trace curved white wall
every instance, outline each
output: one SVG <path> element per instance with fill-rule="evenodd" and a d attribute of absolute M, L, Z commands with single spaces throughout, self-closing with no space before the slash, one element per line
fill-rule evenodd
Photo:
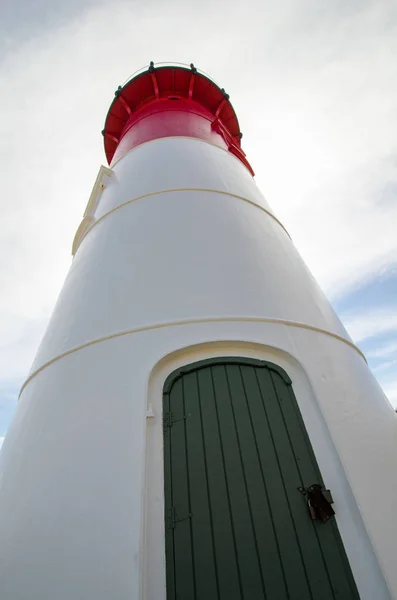
<path fill-rule="evenodd" d="M 113 173 L 112 180 L 104 192 L 96 213 L 97 218 L 119 205 L 134 198 L 155 192 L 174 189 L 193 188 L 218 190 L 248 198 L 271 212 L 271 210 L 248 170 L 241 161 L 225 150 L 197 139 L 176 137 L 174 138 L 163 138 L 143 144 L 132 150 L 112 166 Z"/>
<path fill-rule="evenodd" d="M 24 389 L 17 412 L 4 444 L 0 461 L 0 515 L 3 542 L 0 546 L 0 588 L 6 598 L 38 600 L 48 596 L 57 588 L 57 600 L 75 598 L 129 600 L 165 600 L 163 551 L 161 540 L 163 519 L 161 390 L 165 376 L 181 364 L 206 357 L 226 354 L 252 356 L 273 360 L 285 368 L 291 377 L 299 405 L 324 479 L 334 495 L 338 524 L 362 600 L 385 600 L 396 597 L 395 544 L 397 530 L 394 514 L 397 493 L 390 474 L 396 470 L 396 456 L 391 451 L 395 423 L 377 385 L 360 355 L 352 348 L 332 337 L 309 330 L 268 323 L 231 321 L 227 322 L 198 323 L 167 327 L 116 337 L 68 354 L 38 373 Z M 379 489 L 383 486 L 388 499 L 379 513 Z M 187 350 L 156 367 L 161 359 L 187 346 Z M 204 347 L 214 339 L 224 341 L 218 346 Z M 385 583 L 384 574 L 393 592 L 390 596 Z M 148 481 L 148 494 L 145 499 L 145 481 Z"/>
<path fill-rule="evenodd" d="M 164 139 L 138 147 L 118 162 L 96 209 L 95 218 L 102 217 L 81 241 L 0 455 L 0 589 L 7 600 L 71 599 L 158 600 L 164 597 L 164 560 L 161 539 L 163 508 L 162 492 L 152 484 L 162 478 L 161 445 L 161 389 L 165 376 L 180 364 L 213 355 L 244 355 L 278 361 L 290 375 L 321 471 L 334 496 L 338 523 L 362 600 L 397 598 L 396 545 L 396 417 L 370 372 L 280 224 L 256 204 L 265 203 L 248 172 L 232 155 L 203 142 L 184 139 Z M 134 200 L 138 196 L 163 190 L 173 190 Z M 147 431 L 148 404 L 154 409 Z M 145 587 L 148 571 L 155 588 Z M 146 564 L 144 548 L 155 558 Z M 218 192 L 183 189 L 187 187 L 213 189 Z"/>
<path fill-rule="evenodd" d="M 115 174 L 101 197 L 95 214 L 103 217 L 87 234 L 78 249 L 46 334 L 33 366 L 33 371 L 55 356 L 75 346 L 122 331 L 193 318 L 224 317 L 257 317 L 292 320 L 327 330 L 349 339 L 345 330 L 280 224 L 261 208 L 236 196 L 210 191 L 186 191 L 185 186 L 189 180 L 199 186 L 200 162 L 214 165 L 200 187 L 229 188 L 243 193 L 247 200 L 259 202 L 260 194 L 253 179 L 243 165 L 231 155 L 220 149 L 200 141 L 173 138 L 149 143 L 128 154 L 116 165 L 121 171 L 119 176 Z M 158 181 L 174 191 L 159 193 L 127 203 L 151 184 L 157 190 Z M 148 159 L 152 145 L 157 162 Z M 174 170 L 168 168 L 170 155 L 174 159 Z M 161 155 L 165 162 L 164 172 L 160 170 Z M 109 213 L 103 216 L 104 205 Z M 127 196 L 127 189 L 134 190 Z"/>

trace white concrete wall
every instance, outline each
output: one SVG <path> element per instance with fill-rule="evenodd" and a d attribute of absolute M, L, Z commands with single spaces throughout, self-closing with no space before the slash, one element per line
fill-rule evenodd
<path fill-rule="evenodd" d="M 237 159 L 225 151 L 201 141 L 173 138 L 148 143 L 127 154 L 115 167 L 115 173 L 100 199 L 95 214 L 101 218 L 86 235 L 78 249 L 43 342 L 33 366 L 33 371 L 56 355 L 91 340 L 127 330 L 194 318 L 243 316 L 287 319 L 325 329 L 348 338 L 345 330 L 298 254 L 292 242 L 280 224 L 259 206 L 267 206 L 249 172 Z M 198 186 L 201 162 L 212 167 L 203 179 L 202 189 L 220 191 L 185 190 L 189 180 Z M 141 194 L 149 189 L 150 183 L 158 193 L 141 199 Z M 249 201 L 223 192 L 237 192 Z M 170 155 L 178 167 L 169 167 Z M 154 158 L 149 160 L 151 146 Z M 165 162 L 161 171 L 161 156 Z"/>
<path fill-rule="evenodd" d="M 394 490 L 379 515 L 379 488 L 392 480 L 387 476 L 397 465 L 389 444 L 393 434 L 393 421 L 374 381 L 360 355 L 348 346 L 329 336 L 299 328 L 291 332 L 289 327 L 271 323 L 231 321 L 189 324 L 145 331 L 114 338 L 71 353 L 42 370 L 25 388 L 18 411 L 2 449 L 0 480 L 0 515 L 3 542 L 0 546 L 0 586 L 5 598 L 39 600 L 57 588 L 57 600 L 80 598 L 127 600 L 134 599 L 159 600 L 165 598 L 164 586 L 162 447 L 161 391 L 165 376 L 180 365 L 209 356 L 240 355 L 268 359 L 278 363 L 289 373 L 324 478 L 334 495 L 338 523 L 362 600 L 396 598 Z M 156 365 L 162 358 L 186 345 L 203 344 L 215 339 L 224 340 L 220 347 L 199 347 Z M 375 553 L 395 595 L 388 594 Z M 289 355 L 292 350 L 305 359 L 301 365 Z M 155 417 L 147 419 L 148 407 Z M 145 514 L 145 491 L 149 504 Z M 359 512 L 354 496 L 361 502 Z"/>
<path fill-rule="evenodd" d="M 200 140 L 180 137 L 161 139 L 146 143 L 130 151 L 124 158 L 113 164 L 113 184 L 105 190 L 96 214 L 97 218 L 120 204 L 149 193 L 167 190 L 192 188 L 217 190 L 242 196 L 250 199 L 266 209 L 271 210 L 251 175 L 241 161 L 227 151 Z"/>
<path fill-rule="evenodd" d="M 0 591 L 7 600 L 77 599 L 156 600 L 164 597 L 161 398 L 162 381 L 176 366 L 212 355 L 243 355 L 274 360 L 289 373 L 322 474 L 334 495 L 339 529 L 363 600 L 397 598 L 396 545 L 396 418 L 365 362 L 350 340 L 280 224 L 257 204 L 264 202 L 248 172 L 234 157 L 201 141 L 164 139 L 139 147 L 118 162 L 94 214 L 102 217 L 82 241 L 22 395 L 19 406 L 0 455 Z M 175 190 L 135 200 L 151 189 Z M 146 425 L 149 403 L 155 412 Z M 182 189 L 200 187 L 217 192 Z M 384 576 L 390 585 L 391 597 L 385 587 Z M 147 588 L 148 577 L 155 587 Z"/>

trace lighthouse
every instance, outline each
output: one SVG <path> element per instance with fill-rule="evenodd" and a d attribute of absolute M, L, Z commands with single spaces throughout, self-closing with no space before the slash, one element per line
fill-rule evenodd
<path fill-rule="evenodd" d="M 253 169 L 242 149 L 240 125 L 227 93 L 194 65 L 151 64 L 117 89 L 102 130 L 107 166 L 101 166 L 73 245 L 73 261 L 31 370 L 22 387 L 19 403 L 0 456 L 0 597 L 5 600 L 351 600 L 383 600 L 397 598 L 397 498 L 396 417 L 370 371 L 361 350 L 355 346 L 298 253 L 289 234 L 256 186 Z"/>

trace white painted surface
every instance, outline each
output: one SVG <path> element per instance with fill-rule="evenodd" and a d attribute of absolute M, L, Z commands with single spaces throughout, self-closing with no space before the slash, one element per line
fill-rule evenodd
<path fill-rule="evenodd" d="M 185 188 L 211 189 L 227 192 L 249 198 L 271 212 L 269 206 L 248 170 L 239 160 L 227 151 L 201 140 L 179 137 L 174 138 L 163 138 L 143 144 L 128 153 L 112 167 L 113 172 L 112 183 L 104 192 L 95 217 L 99 217 L 117 205 L 146 194 L 165 190 Z"/>
<path fill-rule="evenodd" d="M 164 599 L 164 558 L 160 535 L 163 529 L 162 475 L 161 388 L 166 375 L 180 364 L 213 355 L 231 354 L 276 359 L 289 373 L 323 476 L 335 497 L 339 526 L 362 599 L 368 600 L 389 598 L 374 554 L 350 488 L 361 501 L 361 513 L 384 569 L 395 589 L 394 554 L 396 536 L 393 505 L 397 500 L 393 490 L 379 520 L 379 497 L 373 490 L 391 479 L 386 476 L 397 466 L 389 444 L 394 429 L 392 416 L 362 358 L 351 348 L 328 336 L 301 329 L 292 332 L 280 325 L 232 322 L 228 323 L 202 323 L 143 332 L 109 340 L 71 354 L 55 362 L 36 376 L 24 390 L 19 408 L 2 450 L 0 478 L 0 516 L 8 516 L 2 528 L 5 539 L 13 542 L 0 544 L 0 587 L 8 598 L 27 598 L 34 600 L 44 597 L 51 585 L 59 585 L 58 600 L 74 597 L 108 599 L 111 586 L 112 599 Z M 230 349 L 195 348 L 159 365 L 150 380 L 150 373 L 162 357 L 185 346 L 214 340 L 232 340 Z M 305 357 L 301 368 L 294 359 L 266 348 L 246 346 L 241 339 L 284 349 Z M 146 411 L 150 402 L 155 417 L 149 420 L 149 438 L 145 453 Z M 145 533 L 145 468 L 146 460 L 149 498 Z M 153 585 L 142 595 L 145 572 Z M 343 381 L 347 363 L 355 376 Z M 348 396 L 350 400 L 341 413 L 340 400 Z M 348 482 L 335 452 L 336 447 L 348 476 Z"/>
<path fill-rule="evenodd" d="M 75 235 L 72 246 L 72 255 L 74 255 L 78 248 L 84 236 L 95 220 L 95 213 L 100 197 L 107 185 L 113 173 L 109 168 L 102 165 L 99 169 L 99 171 L 90 196 L 87 205 L 82 221 Z"/>
<path fill-rule="evenodd" d="M 31 373 L 45 366 L 28 382 L 0 455 L 0 591 L 7 600 L 77 599 L 158 600 L 164 596 L 163 516 L 161 438 L 161 388 L 166 375 L 180 364 L 227 352 L 277 361 L 289 373 L 323 477 L 334 494 L 340 531 L 363 600 L 397 598 L 397 573 L 395 567 L 397 524 L 395 517 L 397 498 L 396 417 L 359 353 L 344 342 L 306 328 L 263 322 L 264 318 L 280 318 L 315 326 L 345 337 L 345 331 L 280 225 L 260 208 L 235 197 L 210 192 L 176 191 L 132 202 L 107 216 L 82 240 Z M 117 185 L 109 186 L 100 197 L 97 210 L 101 210 L 107 193 L 107 211 L 140 193 L 133 181 L 150 176 L 134 168 L 134 156 L 152 146 L 185 166 L 181 169 L 153 175 L 151 166 L 146 167 L 154 182 L 172 176 L 172 189 L 185 187 L 188 168 L 191 182 L 199 171 L 196 152 L 208 153 L 208 165 L 221 150 L 192 140 L 173 140 L 149 143 L 132 152 L 115 166 L 125 169 Z M 228 181 L 239 162 L 224 152 L 225 163 L 212 171 Z M 200 318 L 198 323 L 173 326 L 172 322 Z M 149 403 L 153 411 L 147 434 L 146 416 Z M 112 338 L 135 327 L 143 331 Z M 191 345 L 195 348 L 164 359 L 169 355 Z M 383 576 L 388 580 L 392 596 L 386 591 Z M 155 588 L 144 587 L 148 576 Z M 70 352 L 83 343 L 88 347 Z M 129 185 L 122 182 L 133 173 Z M 196 347 L 211 342 L 216 346 Z M 224 321 L 205 321 L 219 317 Z"/>
<path fill-rule="evenodd" d="M 234 196 L 206 191 L 185 191 L 185 187 L 190 180 L 196 186 L 201 175 L 200 160 L 212 167 L 201 185 L 205 189 L 222 187 L 244 193 L 248 200 L 259 201 L 258 190 L 248 171 L 235 157 L 216 147 L 194 140 L 171 138 L 148 143 L 126 155 L 115 167 L 115 172 L 100 199 L 94 216 L 108 212 L 118 204 L 137 197 L 152 184 L 153 188 L 180 190 L 161 193 L 132 202 L 105 216 L 84 238 L 76 254 L 50 323 L 48 330 L 34 363 L 33 370 L 53 357 L 88 341 L 128 329 L 192 318 L 243 316 L 281 318 L 317 326 L 348 338 L 347 333 L 300 257 L 289 237 L 278 223 L 257 206 Z M 173 170 L 169 167 L 170 155 L 178 166 Z M 161 153 L 165 164 L 163 172 L 159 168 Z M 156 160 L 149 160 L 151 146 Z M 129 178 L 129 187 L 122 183 Z M 135 159 L 140 164 L 136 170 Z M 133 190 L 127 197 L 127 189 Z"/>

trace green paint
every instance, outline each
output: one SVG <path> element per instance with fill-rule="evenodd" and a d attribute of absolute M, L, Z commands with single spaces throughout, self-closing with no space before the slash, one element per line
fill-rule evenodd
<path fill-rule="evenodd" d="M 268 362 L 241 358 L 223 358 L 203 361 L 189 365 L 173 373 L 164 385 L 164 446 L 167 600 L 337 600 L 351 600 L 359 598 L 334 518 L 325 525 L 311 521 L 304 499 L 296 489 L 322 480 L 288 376 L 281 368 Z"/>

